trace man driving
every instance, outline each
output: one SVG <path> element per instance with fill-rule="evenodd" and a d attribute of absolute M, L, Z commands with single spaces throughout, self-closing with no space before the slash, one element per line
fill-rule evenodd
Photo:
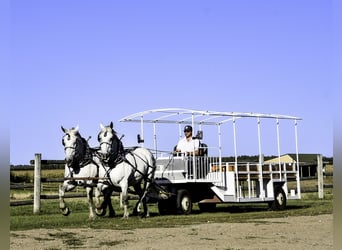
<path fill-rule="evenodd" d="M 193 130 L 191 126 L 190 125 L 186 125 L 184 128 L 184 137 L 181 139 L 179 141 L 176 147 L 176 154 L 178 153 L 182 153 L 188 156 L 192 156 L 193 155 L 198 156 L 199 154 L 199 144 L 200 144 L 198 139 L 193 139 L 192 132 Z"/>

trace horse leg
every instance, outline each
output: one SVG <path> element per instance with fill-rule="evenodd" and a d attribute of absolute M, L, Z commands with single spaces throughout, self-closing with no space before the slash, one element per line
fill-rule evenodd
<path fill-rule="evenodd" d="M 147 194 L 150 184 L 150 182 L 147 182 L 145 179 L 144 183 L 144 187 L 143 192 L 141 197 L 141 201 L 143 205 L 143 209 L 144 213 L 143 213 L 142 217 L 148 217 L 150 216 L 147 205 Z"/>
<path fill-rule="evenodd" d="M 115 215 L 115 212 L 113 208 L 112 209 L 111 198 L 110 200 L 111 193 L 110 188 L 102 183 L 98 183 L 95 189 L 95 197 L 96 201 L 95 212 L 97 216 L 104 216 L 106 213 L 107 204 L 109 206 L 109 210 L 110 212 L 109 216 L 112 217 Z M 100 196 L 102 192 L 104 197 L 102 204 L 100 204 Z"/>
<path fill-rule="evenodd" d="M 143 205 L 143 211 L 144 211 L 141 217 L 149 217 L 150 215 L 148 210 L 146 198 L 148 198 L 144 195 L 141 200 L 141 202 Z"/>
<path fill-rule="evenodd" d="M 147 194 L 150 184 L 150 182 L 146 180 L 144 180 L 143 183 L 143 188 L 141 188 L 141 183 L 140 185 L 136 185 L 135 188 L 136 191 L 139 195 L 139 199 L 137 203 L 135 208 L 136 210 L 137 213 L 138 211 L 139 206 L 142 202 L 143 208 L 143 212 L 141 216 L 142 217 L 150 217 L 147 205 Z"/>
<path fill-rule="evenodd" d="M 124 219 L 128 219 L 129 215 L 128 206 L 128 183 L 125 183 L 121 185 L 120 202 L 121 203 L 123 204 L 124 209 L 124 213 L 122 218 Z"/>
<path fill-rule="evenodd" d="M 70 184 L 67 182 L 65 182 L 59 186 L 59 206 L 64 216 L 68 216 L 69 215 L 71 211 L 70 210 L 66 205 L 65 201 L 64 200 L 65 192 L 67 192 L 75 188 L 75 185 Z"/>
<path fill-rule="evenodd" d="M 119 197 L 120 195 L 120 200 L 119 198 L 120 202 L 120 208 L 123 208 L 124 207 L 123 200 L 123 195 L 121 191 Z"/>
<path fill-rule="evenodd" d="M 97 216 L 104 216 L 106 212 L 106 205 L 104 204 L 105 202 L 105 198 L 102 204 L 100 204 L 101 188 L 103 186 L 99 186 L 99 183 L 95 188 L 95 212 Z"/>
<path fill-rule="evenodd" d="M 108 205 L 109 211 L 109 217 L 115 217 L 115 211 L 112 205 L 111 198 L 112 193 L 112 189 L 108 187 L 102 192 L 104 197 L 103 201 L 101 205 L 102 206 L 98 206 L 95 211 L 98 216 L 104 216 L 106 213 L 106 209 Z"/>
<path fill-rule="evenodd" d="M 93 200 L 93 187 L 87 186 L 86 189 L 87 196 L 89 208 L 89 219 L 94 219 L 95 206 Z"/>
<path fill-rule="evenodd" d="M 148 173 L 147 178 L 144 179 L 144 186 L 142 198 L 143 205 L 146 217 L 148 217 L 150 216 L 147 205 L 148 196 L 147 195 L 150 190 L 149 190 L 154 178 L 155 168 L 155 161 L 153 160 L 151 165 L 149 165 L 148 169 Z M 153 185 L 152 186 L 153 188 Z"/>
<path fill-rule="evenodd" d="M 140 183 L 139 183 L 135 185 L 134 184 L 134 189 L 137 194 L 138 194 L 139 198 L 133 210 L 133 215 L 137 216 L 139 214 L 140 210 L 140 206 L 142 199 L 141 200 L 143 192 L 142 191 Z"/>
<path fill-rule="evenodd" d="M 154 172 L 155 168 L 151 167 L 148 167 L 147 178 L 145 175 L 145 178 L 143 180 L 143 187 L 141 190 L 141 185 L 139 185 L 138 190 L 140 190 L 139 199 L 139 203 L 138 201 L 137 206 L 140 205 L 141 202 L 143 206 L 143 214 L 140 216 L 144 217 L 148 217 L 150 216 L 147 205 L 147 194 L 149 190 L 152 179 L 153 181 L 154 176 Z"/>
<path fill-rule="evenodd" d="M 112 205 L 111 199 L 112 191 L 111 189 L 108 189 L 108 192 L 106 193 L 107 197 L 105 197 L 106 202 L 108 206 L 109 211 L 109 215 L 107 216 L 111 217 L 115 217 L 115 211 Z"/>

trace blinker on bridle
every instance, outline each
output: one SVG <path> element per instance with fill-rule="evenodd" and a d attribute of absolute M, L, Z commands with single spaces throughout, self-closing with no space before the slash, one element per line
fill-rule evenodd
<path fill-rule="evenodd" d="M 100 147 L 103 143 L 104 144 L 112 145 L 113 141 L 111 138 L 110 143 L 108 142 L 102 142 L 101 137 L 100 138 L 101 133 L 100 132 L 98 136 L 98 140 L 100 143 Z M 103 135 L 103 137 L 107 137 L 107 132 L 109 131 L 105 131 Z"/>
<path fill-rule="evenodd" d="M 63 147 L 64 145 L 64 150 L 68 149 L 68 148 L 72 149 L 76 149 L 76 142 L 75 144 L 72 148 L 71 146 L 66 147 L 65 144 L 64 139 L 66 135 L 68 137 L 67 140 L 70 140 L 70 136 L 71 138 L 70 134 L 67 133 L 63 138 L 62 141 Z"/>

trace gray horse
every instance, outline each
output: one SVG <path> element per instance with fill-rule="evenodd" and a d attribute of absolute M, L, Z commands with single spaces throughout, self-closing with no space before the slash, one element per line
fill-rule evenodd
<path fill-rule="evenodd" d="M 93 190 L 96 186 L 98 181 L 98 176 L 100 165 L 102 164 L 98 157 L 95 149 L 89 147 L 88 142 L 80 135 L 78 125 L 76 128 L 66 129 L 62 126 L 61 127 L 64 134 L 62 139 L 62 143 L 64 147 L 65 155 L 65 162 L 64 182 L 60 185 L 59 190 L 60 209 L 62 210 L 63 215 L 70 215 L 70 210 L 66 205 L 64 198 L 65 192 L 71 191 L 77 186 L 83 186 L 86 190 L 90 213 L 89 216 L 90 220 L 94 218 L 94 211 L 98 216 L 103 216 L 105 213 L 105 207 L 109 205 L 109 216 L 114 216 L 114 211 L 110 200 L 110 196 L 106 196 L 102 205 L 100 207 L 99 200 L 100 194 L 97 188 L 95 190 L 95 195 L 96 207 L 99 209 L 95 209 L 93 198 Z"/>
<path fill-rule="evenodd" d="M 146 195 L 150 185 L 153 181 L 155 169 L 155 159 L 152 153 L 148 149 L 141 147 L 137 147 L 130 149 L 124 149 L 121 142 L 113 128 L 113 123 L 111 122 L 109 126 L 104 126 L 100 123 L 101 130 L 98 136 L 98 140 L 100 144 L 100 149 L 99 151 L 102 156 L 103 167 L 99 168 L 99 176 L 98 189 L 102 192 L 109 188 L 120 188 L 120 206 L 124 208 L 123 218 L 129 218 L 128 205 L 128 190 L 131 185 L 140 198 L 134 209 L 134 213 L 137 213 L 138 204 L 142 203 L 144 211 L 142 215 L 144 217 L 149 215 L 146 202 Z"/>

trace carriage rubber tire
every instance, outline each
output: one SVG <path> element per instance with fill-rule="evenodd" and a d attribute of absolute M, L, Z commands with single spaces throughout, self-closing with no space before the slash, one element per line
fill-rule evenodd
<path fill-rule="evenodd" d="M 166 200 L 162 200 L 158 201 L 158 210 L 160 215 L 167 215 L 168 213 L 167 203 Z"/>
<path fill-rule="evenodd" d="M 160 215 L 165 215 L 174 214 L 176 210 L 175 201 L 174 199 L 170 198 L 169 199 L 162 200 L 164 199 L 158 201 L 158 210 Z"/>
<path fill-rule="evenodd" d="M 273 210 L 284 210 L 286 207 L 286 195 L 282 187 L 278 186 L 279 187 L 275 187 L 274 194 L 274 201 L 270 202 L 269 205 L 272 211 Z"/>
<path fill-rule="evenodd" d="M 198 203 L 198 206 L 201 212 L 214 212 L 216 208 L 216 203 Z"/>
<path fill-rule="evenodd" d="M 177 208 L 177 213 L 179 214 L 183 214 L 187 215 L 191 213 L 192 211 L 192 202 L 191 197 L 189 193 L 186 189 L 181 189 L 177 191 L 177 204 L 176 202 Z"/>

